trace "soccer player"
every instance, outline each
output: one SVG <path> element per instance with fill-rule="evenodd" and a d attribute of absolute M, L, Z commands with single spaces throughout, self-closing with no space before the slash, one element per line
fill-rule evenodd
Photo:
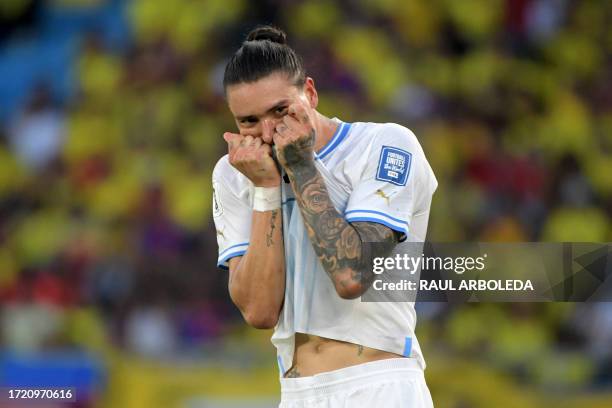
<path fill-rule="evenodd" d="M 247 323 L 256 328 L 274 328 L 272 343 L 276 346 L 281 385 L 281 407 L 433 407 L 423 373 L 425 363 L 414 332 L 416 316 L 412 302 L 362 302 L 359 298 L 368 287 L 365 280 L 374 257 L 387 256 L 401 240 L 421 241 L 425 238 L 432 195 L 438 184 L 414 134 L 398 124 L 350 123 L 326 117 L 317 111 L 318 96 L 313 79 L 306 76 L 301 59 L 286 43 L 286 35 L 273 26 L 255 28 L 225 67 L 224 86 L 228 104 L 240 133 L 224 133 L 230 153 L 220 159 L 213 172 L 213 210 L 219 246 L 218 266 L 229 269 L 229 293 Z"/>

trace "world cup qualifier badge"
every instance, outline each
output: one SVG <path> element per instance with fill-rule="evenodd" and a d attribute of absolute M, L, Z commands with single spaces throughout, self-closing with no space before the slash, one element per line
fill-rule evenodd
<path fill-rule="evenodd" d="M 384 181 L 401 186 L 405 186 L 410 170 L 412 154 L 399 148 L 387 146 L 383 146 L 381 151 L 376 178 L 377 180 Z"/>

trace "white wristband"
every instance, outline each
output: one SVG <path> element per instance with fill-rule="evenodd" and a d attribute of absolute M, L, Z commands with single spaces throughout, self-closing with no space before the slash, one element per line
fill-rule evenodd
<path fill-rule="evenodd" d="M 277 209 L 281 207 L 281 186 L 276 187 L 254 187 L 253 210 L 262 212 L 269 211 Z"/>

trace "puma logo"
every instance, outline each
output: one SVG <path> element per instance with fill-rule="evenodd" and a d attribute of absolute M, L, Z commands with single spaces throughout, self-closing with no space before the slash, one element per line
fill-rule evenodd
<path fill-rule="evenodd" d="M 377 189 L 375 193 L 377 195 L 385 199 L 387 203 L 387 205 L 390 205 L 390 201 L 389 200 L 390 198 L 391 197 L 386 194 L 380 189 Z"/>

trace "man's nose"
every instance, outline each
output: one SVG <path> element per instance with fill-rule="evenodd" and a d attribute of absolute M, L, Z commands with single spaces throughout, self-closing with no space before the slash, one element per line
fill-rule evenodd
<path fill-rule="evenodd" d="M 245 136 L 249 135 L 253 137 L 261 137 L 262 135 L 262 128 L 261 124 L 257 124 L 256 126 L 250 127 L 246 129 L 240 129 L 240 135 Z"/>
<path fill-rule="evenodd" d="M 276 117 L 267 119 L 271 124 L 271 128 L 273 132 L 274 130 L 278 124 L 282 122 L 282 118 L 281 118 Z"/>

